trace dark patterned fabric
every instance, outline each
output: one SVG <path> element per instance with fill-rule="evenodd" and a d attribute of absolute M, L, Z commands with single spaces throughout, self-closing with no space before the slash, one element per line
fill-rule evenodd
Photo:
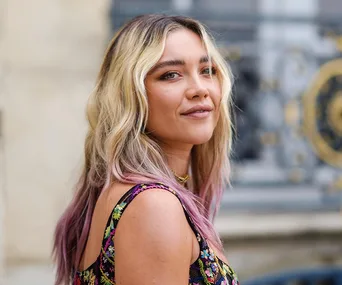
<path fill-rule="evenodd" d="M 169 191 L 178 197 L 175 191 L 171 189 L 167 186 L 161 183 L 154 183 L 152 184 L 139 184 L 130 189 L 120 200 L 114 208 L 111 215 L 108 220 L 105 231 L 102 245 L 101 252 L 95 262 L 85 270 L 81 271 L 76 271 L 73 282 L 74 285 L 108 285 L 115 284 L 115 256 L 114 239 L 113 239 L 118 222 L 125 209 L 136 196 L 143 191 L 150 189 L 163 189 Z M 209 247 L 205 239 L 201 236 L 184 207 L 184 204 L 180 201 L 183 206 L 185 214 L 190 225 L 196 235 L 198 241 L 200 246 L 200 255 L 196 261 L 190 265 L 189 274 L 189 285 L 238 285 L 239 283 L 236 275 L 229 265 L 220 260 Z"/>

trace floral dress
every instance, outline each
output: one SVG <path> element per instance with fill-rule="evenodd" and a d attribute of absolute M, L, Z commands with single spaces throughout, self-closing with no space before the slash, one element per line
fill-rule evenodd
<path fill-rule="evenodd" d="M 160 183 L 152 183 L 150 184 L 140 184 L 136 185 L 132 188 L 122 197 L 114 208 L 108 220 L 104 235 L 101 251 L 96 261 L 85 270 L 81 271 L 76 271 L 73 280 L 73 285 L 110 285 L 115 284 L 115 258 L 114 237 L 116 228 L 119 220 L 125 209 L 136 196 L 143 191 L 150 189 L 164 189 L 174 194 L 179 198 L 174 191 L 164 184 Z M 198 231 L 184 207 L 184 204 L 180 201 L 183 206 L 185 214 L 190 225 L 196 236 L 200 246 L 200 254 L 198 258 L 194 263 L 190 265 L 189 272 L 189 285 L 238 285 L 239 283 L 236 275 L 230 266 L 218 258 L 205 240 Z"/>

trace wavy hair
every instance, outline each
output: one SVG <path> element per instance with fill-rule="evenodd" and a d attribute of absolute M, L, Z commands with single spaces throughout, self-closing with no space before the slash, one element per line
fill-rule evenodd
<path fill-rule="evenodd" d="M 74 197 L 60 219 L 55 230 L 53 254 L 57 267 L 55 284 L 69 284 L 78 266 L 87 241 L 92 216 L 98 196 L 115 181 L 126 183 L 135 183 L 162 182 L 173 188 L 178 194 L 201 234 L 221 249 L 222 244 L 213 226 L 213 220 L 219 206 L 224 188 L 229 176 L 229 156 L 231 145 L 230 95 L 232 82 L 229 69 L 225 61 L 219 53 L 210 35 L 202 24 L 191 18 L 180 16 L 152 15 L 142 15 L 134 18 L 119 30 L 111 41 L 104 57 L 94 90 L 90 96 L 87 108 L 87 116 L 89 127 L 85 142 L 84 157 L 85 161 L 83 171 L 76 188 Z M 212 136 L 208 142 L 194 146 L 191 152 L 190 172 L 191 176 L 190 189 L 186 189 L 177 182 L 157 141 L 145 132 L 148 116 L 148 100 L 144 83 L 146 75 L 162 56 L 168 34 L 179 29 L 189 29 L 200 37 L 208 53 L 210 61 L 216 63 L 222 94 L 219 119 Z"/>

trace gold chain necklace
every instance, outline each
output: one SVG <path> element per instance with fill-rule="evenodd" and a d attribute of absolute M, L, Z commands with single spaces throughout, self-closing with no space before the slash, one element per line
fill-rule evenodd
<path fill-rule="evenodd" d="M 189 179 L 189 175 L 187 174 L 184 176 L 179 176 L 172 170 L 173 173 L 177 180 L 180 184 L 185 185 L 185 184 Z"/>

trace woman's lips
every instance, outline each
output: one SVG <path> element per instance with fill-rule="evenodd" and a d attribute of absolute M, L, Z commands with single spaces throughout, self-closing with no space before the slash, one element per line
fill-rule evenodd
<path fill-rule="evenodd" d="M 183 114 L 182 116 L 192 118 L 196 118 L 201 119 L 209 117 L 209 116 L 211 112 L 212 111 L 195 111 L 187 114 Z"/>

